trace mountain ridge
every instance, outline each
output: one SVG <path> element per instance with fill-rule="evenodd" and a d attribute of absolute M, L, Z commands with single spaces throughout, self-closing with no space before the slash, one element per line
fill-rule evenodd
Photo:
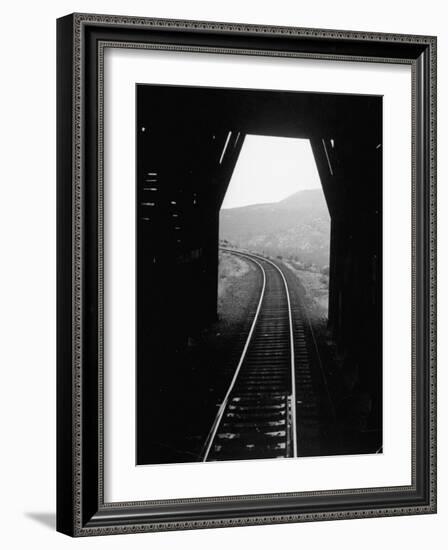
<path fill-rule="evenodd" d="M 272 256 L 285 256 L 305 264 L 311 264 L 321 269 L 329 264 L 329 250 L 330 220 L 325 199 L 321 189 L 309 189 L 299 191 L 277 202 L 253 204 L 239 207 L 222 209 L 220 213 L 220 239 L 225 240 L 238 247 L 249 249 Z"/>

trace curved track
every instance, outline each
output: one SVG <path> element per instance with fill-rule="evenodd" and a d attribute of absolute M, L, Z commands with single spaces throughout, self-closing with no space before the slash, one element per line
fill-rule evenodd
<path fill-rule="evenodd" d="M 203 455 L 203 461 L 261 458 L 294 457 L 298 455 L 298 432 L 296 422 L 297 413 L 296 374 L 296 359 L 306 360 L 306 347 L 303 331 L 298 331 L 293 320 L 290 296 L 287 280 L 279 267 L 274 262 L 256 255 L 223 249 L 228 252 L 243 257 L 253 263 L 262 272 L 262 286 L 255 315 L 235 372 L 208 436 Z"/>

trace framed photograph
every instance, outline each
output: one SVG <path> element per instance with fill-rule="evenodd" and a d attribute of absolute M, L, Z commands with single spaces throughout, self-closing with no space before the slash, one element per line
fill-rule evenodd
<path fill-rule="evenodd" d="M 436 510 L 436 37 L 431 37 L 84 14 L 72 14 L 57 21 L 58 261 L 58 389 L 57 530 L 77 536 L 432 513 Z"/>

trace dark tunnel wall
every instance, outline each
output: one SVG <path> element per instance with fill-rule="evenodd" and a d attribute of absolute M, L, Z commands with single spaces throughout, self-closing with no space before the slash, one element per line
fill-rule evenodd
<path fill-rule="evenodd" d="M 145 296 L 148 302 L 139 306 L 139 320 L 145 325 L 147 321 L 147 310 L 157 310 L 157 319 L 150 326 L 158 325 L 157 331 L 170 333 L 180 345 L 184 345 L 189 335 L 216 318 L 218 241 L 219 235 L 219 209 L 243 140 L 229 150 L 224 160 L 219 164 L 222 149 L 229 132 L 218 129 L 211 131 L 184 133 L 176 132 L 176 128 L 166 125 L 158 127 L 141 124 L 138 129 L 138 148 L 140 161 L 137 176 L 137 197 L 138 297 Z"/>
<path fill-rule="evenodd" d="M 216 318 L 219 232 L 219 211 L 246 134 L 310 138 L 331 219 L 329 325 L 353 387 L 371 402 L 370 426 L 376 430 L 381 424 L 382 313 L 381 258 L 382 224 L 381 98 L 371 96 L 164 86 L 137 85 L 137 211 L 137 365 L 166 364 L 170 353 L 187 345 L 196 332 Z M 228 137 L 225 154 L 219 162 Z M 150 339 L 151 345 L 140 345 Z"/>
<path fill-rule="evenodd" d="M 348 383 L 357 389 L 357 397 L 364 406 L 372 407 L 370 426 L 374 430 L 382 424 L 381 398 L 382 384 L 382 187 L 379 183 L 382 179 L 382 134 L 373 132 L 369 137 L 354 136 L 339 143 L 325 139 L 312 139 L 312 146 L 330 213 L 331 219 L 329 304 L 328 324 L 337 345 L 338 353 L 342 357 Z"/>

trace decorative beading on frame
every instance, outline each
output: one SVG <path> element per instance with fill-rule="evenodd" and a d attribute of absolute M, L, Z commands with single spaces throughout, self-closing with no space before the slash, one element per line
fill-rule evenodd
<path fill-rule="evenodd" d="M 436 412 L 437 402 L 437 373 L 436 369 L 437 355 L 437 344 L 436 340 L 437 328 L 437 228 L 437 191 L 436 187 L 437 179 L 437 147 L 436 143 L 437 129 L 437 92 L 436 85 L 437 63 L 437 48 L 436 39 L 431 39 L 429 52 L 430 58 L 430 130 L 430 180 L 429 184 L 430 200 L 430 237 L 429 254 L 430 258 L 429 305 L 430 310 L 429 315 L 430 358 L 429 377 L 429 388 L 430 396 L 429 400 L 430 430 L 429 438 L 430 448 L 430 491 L 429 506 L 431 511 L 435 512 L 437 504 L 437 445 L 436 441 L 437 435 L 437 416 Z"/>
<path fill-rule="evenodd" d="M 435 44 L 436 40 L 433 36 L 367 32 L 361 32 L 345 30 L 323 29 L 315 29 L 296 27 L 275 26 L 206 21 L 195 21 L 138 17 L 88 14 L 79 13 L 74 15 L 76 26 L 85 23 L 112 24 L 133 27 L 141 26 L 162 29 L 176 28 L 174 29 L 213 31 L 262 34 L 269 35 L 286 35 L 300 37 L 346 39 L 364 41 L 379 41 L 400 43 L 421 44 Z"/>
<path fill-rule="evenodd" d="M 82 290 L 81 285 L 82 263 L 82 214 L 81 210 L 82 198 L 81 175 L 81 122 L 82 118 L 81 105 L 81 32 L 80 21 L 75 16 L 74 33 L 73 88 L 73 178 L 72 202 L 73 206 L 72 232 L 73 236 L 73 272 L 72 276 L 73 286 L 73 333 L 72 337 L 73 385 L 72 407 L 73 413 L 72 436 L 74 443 L 73 467 L 74 521 L 74 532 L 78 535 L 82 533 L 81 494 L 82 462 L 81 457 L 82 442 L 81 435 L 81 416 L 82 412 L 81 391 L 82 355 L 81 357 L 82 341 L 81 333 L 82 325 Z"/>

